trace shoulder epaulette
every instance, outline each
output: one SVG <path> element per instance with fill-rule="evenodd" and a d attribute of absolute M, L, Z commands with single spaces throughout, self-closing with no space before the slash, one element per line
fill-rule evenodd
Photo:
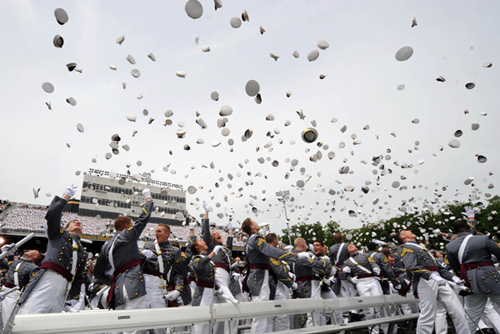
<path fill-rule="evenodd" d="M 414 251 L 412 249 L 404 247 L 402 247 L 402 251 L 400 256 L 403 257 L 405 257 L 403 256 L 407 253 L 414 253 Z"/>

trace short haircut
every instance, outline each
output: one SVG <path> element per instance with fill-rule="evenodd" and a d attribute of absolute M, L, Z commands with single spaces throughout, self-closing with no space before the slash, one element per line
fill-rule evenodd
<path fill-rule="evenodd" d="M 458 219 L 454 221 L 452 225 L 455 232 L 456 233 L 464 232 L 468 232 L 470 229 L 469 225 L 468 224 L 465 220 L 462 219 Z"/>
<path fill-rule="evenodd" d="M 317 240 L 312 243 L 314 244 L 315 243 L 319 243 L 321 247 L 325 246 L 324 242 L 319 240 Z"/>
<path fill-rule="evenodd" d="M 337 233 L 334 235 L 334 239 L 336 243 L 344 242 L 343 241 L 344 239 L 342 234 L 341 233 Z"/>
<path fill-rule="evenodd" d="M 403 230 L 399 231 L 396 234 L 395 238 L 398 243 L 403 244 L 403 242 L 400 235 Z"/>
<path fill-rule="evenodd" d="M 121 231 L 128 227 L 127 226 L 127 225 L 132 223 L 132 221 L 130 217 L 126 216 L 120 216 L 114 220 L 113 224 L 116 231 Z"/>
<path fill-rule="evenodd" d="M 67 229 L 71 223 L 77 221 L 81 223 L 80 220 L 76 219 L 70 221 L 66 224 L 65 229 Z"/>
<path fill-rule="evenodd" d="M 368 251 L 376 251 L 377 247 L 377 244 L 373 242 L 369 242 L 366 246 L 367 246 Z"/>
<path fill-rule="evenodd" d="M 198 240 L 195 240 L 190 246 L 191 251 L 193 255 L 198 255 L 199 253 L 199 252 L 196 248 L 198 245 Z"/>
<path fill-rule="evenodd" d="M 265 239 L 268 244 L 272 243 L 273 241 L 277 239 L 277 235 L 274 233 L 270 233 L 266 235 Z"/>
<path fill-rule="evenodd" d="M 305 239 L 301 238 L 296 238 L 294 241 L 294 245 L 296 246 L 300 245 L 305 246 L 307 247 L 307 243 L 306 243 Z"/>
<path fill-rule="evenodd" d="M 250 235 L 251 233 L 251 228 L 252 222 L 251 218 L 246 218 L 242 224 L 241 228 L 246 234 Z"/>
<path fill-rule="evenodd" d="M 381 253 L 385 255 L 386 257 L 391 256 L 392 256 L 391 251 L 389 248 L 382 248 Z"/>
<path fill-rule="evenodd" d="M 168 225 L 161 223 L 160 222 L 157 226 L 157 227 L 161 227 L 160 226 L 165 228 L 165 229 L 170 235 L 171 230 L 170 232 L 170 227 Z"/>

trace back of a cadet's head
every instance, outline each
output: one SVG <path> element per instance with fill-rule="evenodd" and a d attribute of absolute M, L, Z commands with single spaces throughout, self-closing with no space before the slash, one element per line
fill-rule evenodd
<path fill-rule="evenodd" d="M 374 242 L 370 242 L 366 245 L 369 252 L 370 251 L 376 251 L 377 249 L 377 244 L 374 243 Z"/>
<path fill-rule="evenodd" d="M 343 235 L 341 233 L 337 233 L 334 235 L 334 239 L 336 243 L 340 243 L 344 241 Z"/>
<path fill-rule="evenodd" d="M 294 241 L 294 246 L 297 247 L 307 247 L 307 245 L 305 239 L 301 238 L 296 238 Z"/>
<path fill-rule="evenodd" d="M 382 248 L 381 251 L 381 253 L 385 255 L 387 257 L 391 255 L 391 250 L 388 248 Z"/>
<path fill-rule="evenodd" d="M 198 255 L 199 253 L 198 249 L 196 248 L 198 245 L 198 241 L 200 240 L 195 240 L 190 246 L 191 251 L 193 255 Z"/>
<path fill-rule="evenodd" d="M 265 237 L 266 243 L 270 244 L 277 239 L 277 235 L 274 233 L 268 233 Z"/>
<path fill-rule="evenodd" d="M 252 231 L 251 229 L 252 225 L 252 221 L 251 218 L 246 218 L 243 222 L 241 228 L 246 234 L 250 235 Z"/>
<path fill-rule="evenodd" d="M 121 216 L 115 219 L 113 224 L 116 231 L 121 231 L 127 228 L 132 225 L 132 221 L 130 217 L 126 216 Z"/>
<path fill-rule="evenodd" d="M 455 232 L 455 233 L 468 232 L 470 228 L 468 224 L 465 220 L 461 219 L 458 219 L 453 222 L 453 225 L 452 225 Z"/>

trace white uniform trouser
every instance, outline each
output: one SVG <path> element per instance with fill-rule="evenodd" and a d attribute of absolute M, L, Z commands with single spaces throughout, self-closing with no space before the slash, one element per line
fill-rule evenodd
<path fill-rule="evenodd" d="M 219 292 L 225 297 L 217 296 L 215 299 L 215 303 L 226 303 L 230 302 L 237 303 L 238 301 L 233 297 L 232 293 L 229 288 L 230 282 L 230 275 L 224 268 L 216 267 L 215 272 L 215 283 L 219 288 Z M 216 322 L 214 326 L 214 333 L 219 334 L 229 334 L 229 325 L 227 321 L 225 322 Z"/>
<path fill-rule="evenodd" d="M 419 299 L 420 316 L 419 316 L 417 324 L 417 334 L 425 333 L 432 334 L 434 328 L 434 324 L 436 320 L 436 313 L 438 306 L 437 300 L 441 301 L 452 319 L 456 330 L 461 333 L 470 333 L 466 319 L 465 312 L 457 296 L 448 284 L 444 286 L 438 286 L 436 282 L 432 279 L 427 280 L 423 279 L 420 279 L 418 284 L 417 291 Z"/>
<path fill-rule="evenodd" d="M 214 300 L 214 289 L 205 287 L 201 299 L 199 307 L 200 306 L 210 306 L 213 304 Z M 194 329 L 193 333 L 196 334 L 204 334 L 211 333 L 210 324 L 207 324 L 203 325 L 194 325 Z M 192 310 L 195 312 L 195 309 Z"/>
<path fill-rule="evenodd" d="M 319 325 L 320 314 L 315 312 L 313 313 L 308 313 L 307 315 L 306 328 L 311 327 Z M 312 280 L 311 283 L 311 297 L 309 298 L 321 298 L 321 292 L 319 286 L 319 281 L 317 280 Z"/>
<path fill-rule="evenodd" d="M 134 299 L 133 300 L 129 300 L 128 294 L 126 289 L 123 285 L 124 304 L 120 305 L 115 308 L 117 310 L 127 310 L 140 309 L 144 309 L 146 305 L 146 296 L 142 296 Z M 146 332 L 142 330 L 138 330 L 138 331 L 125 332 L 121 332 L 121 333 L 126 334 L 140 334 Z"/>
<path fill-rule="evenodd" d="M 279 331 L 290 330 L 290 319 L 289 315 L 282 315 L 280 316 L 276 316 L 269 319 L 268 332 L 275 332 Z M 277 282 L 275 297 L 274 300 L 287 300 L 291 299 L 291 289 L 284 284 L 280 281 Z"/>
<path fill-rule="evenodd" d="M 373 277 L 367 277 L 363 278 L 358 278 L 358 283 L 356 284 L 356 288 L 358 292 L 359 296 L 379 296 L 383 295 L 383 292 L 379 282 Z M 381 315 L 380 308 L 379 307 L 375 308 L 370 308 L 365 311 L 365 319 L 368 320 L 377 318 Z M 378 326 L 374 326 L 371 330 L 371 334 L 378 334 L 379 332 Z"/>
<path fill-rule="evenodd" d="M 58 313 L 62 311 L 65 300 L 68 281 L 62 276 L 50 269 L 45 269 L 45 270 L 33 289 L 21 307 L 18 314 L 30 314 L 53 313 Z"/>
<path fill-rule="evenodd" d="M 444 307 L 443 303 L 438 300 L 437 303 L 436 313 L 435 324 L 435 330 L 436 334 L 447 334 L 448 332 L 447 312 L 445 307 Z"/>
<path fill-rule="evenodd" d="M 269 283 L 268 285 L 269 279 L 269 271 L 265 270 L 264 278 L 263 279 L 261 289 L 259 295 L 255 296 L 252 296 L 252 302 L 261 301 L 268 301 L 270 294 Z M 261 318 L 253 318 L 250 333 L 253 334 L 258 334 L 266 332 L 268 320 L 266 316 Z"/>
<path fill-rule="evenodd" d="M 146 290 L 145 308 L 165 308 L 166 306 L 163 290 L 166 288 L 161 286 L 165 284 L 165 281 L 160 277 L 148 274 L 144 274 Z M 154 334 L 163 334 L 167 333 L 167 328 L 158 328 L 153 330 Z"/>
<path fill-rule="evenodd" d="M 340 296 L 343 297 L 353 297 L 357 296 L 357 292 L 356 288 L 353 284 L 348 281 L 344 279 L 341 279 L 340 282 L 341 286 L 340 291 Z M 350 310 L 350 312 L 355 313 L 359 313 L 357 309 L 353 310 Z"/>
<path fill-rule="evenodd" d="M 329 291 L 321 291 L 321 298 L 326 299 L 336 299 L 337 297 L 334 292 L 330 289 Z M 330 316 L 330 314 L 322 313 L 320 313 L 319 324 L 321 326 L 326 325 L 327 321 L 327 320 Z M 334 312 L 335 318 L 338 325 L 344 324 L 343 323 L 343 319 L 342 312 Z"/>
<path fill-rule="evenodd" d="M 489 300 L 493 306 L 493 311 L 500 310 L 500 295 L 470 295 L 465 297 L 465 308 L 467 312 L 472 319 L 468 318 L 469 328 L 471 333 L 475 333 L 476 329 L 476 325 L 481 317 L 483 315 L 487 316 L 489 321 L 491 322 L 497 332 L 500 332 L 500 317 L 491 312 L 491 308 L 485 308 Z"/>
<path fill-rule="evenodd" d="M 3 292 L 8 292 L 14 289 L 15 291 L 8 293 L 2 301 L 1 304 L 1 308 L 2 326 L 5 328 L 8 322 L 13 310 L 20 295 L 20 291 L 17 287 L 13 288 L 11 288 L 3 287 L 2 293 Z"/>

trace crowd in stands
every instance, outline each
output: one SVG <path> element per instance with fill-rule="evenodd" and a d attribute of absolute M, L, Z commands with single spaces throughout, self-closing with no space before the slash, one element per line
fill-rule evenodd
<path fill-rule="evenodd" d="M 25 204 L 17 206 L 10 211 L 4 221 L 0 221 L 0 228 L 6 230 L 44 233 L 44 226 L 46 222 L 45 217 L 47 211 L 45 207 L 35 207 Z M 62 218 L 62 224 L 75 220 L 79 220 L 83 225 L 83 235 L 113 237 L 113 219 L 85 216 L 81 216 L 75 213 L 64 212 Z M 171 225 L 171 232 L 170 240 L 186 242 L 189 236 L 189 228 L 184 226 Z M 153 223 L 149 223 L 141 235 L 141 239 L 148 240 L 153 240 L 155 235 L 155 231 L 157 224 Z M 240 237 L 235 237 L 235 245 L 242 245 L 245 241 Z M 222 237 L 227 239 L 227 231 L 220 230 Z M 196 233 L 201 233 L 201 229 L 198 225 L 195 230 Z"/>

